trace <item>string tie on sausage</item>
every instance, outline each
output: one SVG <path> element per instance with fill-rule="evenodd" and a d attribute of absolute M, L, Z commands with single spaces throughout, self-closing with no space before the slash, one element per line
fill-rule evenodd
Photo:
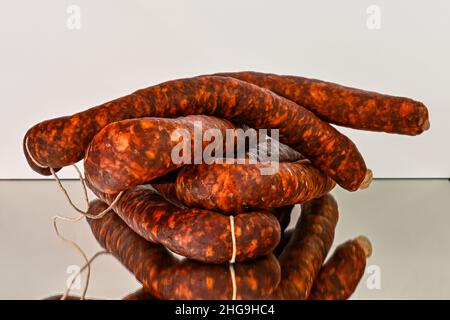
<path fill-rule="evenodd" d="M 230 260 L 230 264 L 234 264 L 235 263 L 237 247 L 236 244 L 235 229 L 234 216 L 232 215 L 230 215 L 230 226 L 232 242 L 232 255 Z"/>
<path fill-rule="evenodd" d="M 237 289 L 236 278 L 235 274 L 234 263 L 230 263 L 229 266 L 230 273 L 231 277 L 232 285 L 232 300 L 236 300 L 237 296 Z"/>
<path fill-rule="evenodd" d="M 73 218 L 61 216 L 56 216 L 60 219 L 67 221 L 75 222 L 78 221 L 84 217 L 91 219 L 100 219 L 113 209 L 116 203 L 118 202 L 124 191 L 119 192 L 114 200 L 107 208 L 97 215 L 92 215 L 88 213 L 89 205 L 89 200 L 86 185 L 83 177 L 78 167 L 75 164 L 73 165 L 77 172 L 81 183 L 84 195 L 86 206 L 86 211 L 79 208 L 74 204 L 67 191 L 63 185 L 60 179 L 52 167 L 50 170 L 56 181 L 72 208 L 81 214 L 80 216 Z"/>
<path fill-rule="evenodd" d="M 236 257 L 237 246 L 236 245 L 235 229 L 234 216 L 232 215 L 229 216 L 230 222 L 230 226 L 232 242 L 232 254 L 231 258 L 229 262 L 229 267 L 232 284 L 232 300 L 236 300 L 237 293 L 237 289 L 235 273 L 234 265 Z"/>
<path fill-rule="evenodd" d="M 32 155 L 29 148 L 28 141 L 29 137 L 27 136 L 25 141 L 25 145 L 26 151 L 29 157 L 35 165 L 41 168 L 45 168 L 46 169 L 50 167 L 48 167 L 43 165 L 38 162 Z"/>

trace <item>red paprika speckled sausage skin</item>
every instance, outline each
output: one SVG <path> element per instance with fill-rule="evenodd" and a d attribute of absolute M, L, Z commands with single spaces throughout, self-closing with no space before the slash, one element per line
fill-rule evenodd
<path fill-rule="evenodd" d="M 187 142 L 186 149 L 190 149 L 191 155 L 186 159 L 188 163 L 194 163 L 194 152 L 200 151 L 200 155 L 203 155 L 203 150 L 210 142 L 202 139 L 204 133 L 211 129 L 220 131 L 224 140 L 219 142 L 224 145 L 227 129 L 234 129 L 233 125 L 228 121 L 208 116 L 195 115 L 175 119 L 155 118 L 144 118 L 119 121 L 108 125 L 97 134 L 88 147 L 84 161 L 85 174 L 95 188 L 105 193 L 116 193 L 144 183 L 161 176 L 183 165 L 183 161 L 176 163 L 172 157 L 172 152 L 177 145 L 183 147 L 183 141 Z M 197 124 L 202 126 L 199 130 L 199 148 L 194 151 L 194 128 Z M 190 141 L 184 140 L 181 130 L 188 135 Z M 176 151 L 176 156 L 183 156 L 183 149 Z"/>
<path fill-rule="evenodd" d="M 301 215 L 287 245 L 285 247 L 279 257 L 282 274 L 280 284 L 271 297 L 274 299 L 286 299 L 295 300 L 308 298 L 314 281 L 333 242 L 335 229 L 338 218 L 338 211 L 336 202 L 330 194 L 328 194 L 320 198 L 302 204 L 302 210 Z"/>
<path fill-rule="evenodd" d="M 371 253 L 371 245 L 368 239 L 364 237 L 360 237 L 348 241 L 340 245 L 322 268 L 314 282 L 309 299 L 312 300 L 342 300 L 347 299 L 353 294 L 364 273 L 367 258 Z"/>
<path fill-rule="evenodd" d="M 228 77 L 205 76 L 194 78 L 175 80 L 137 91 L 132 94 L 70 116 L 45 121 L 34 126 L 26 133 L 24 141 L 27 159 L 31 167 L 39 173 L 47 173 L 37 166 L 58 168 L 75 163 L 82 159 L 89 144 L 96 134 L 107 124 L 126 119 L 148 117 L 173 117 L 194 114 L 214 115 L 238 123 L 244 123 L 256 129 L 279 129 L 280 141 L 293 147 L 343 187 L 349 190 L 357 190 L 364 180 L 367 171 L 363 158 L 351 140 L 301 106 L 270 91 L 249 83 Z"/>
<path fill-rule="evenodd" d="M 187 206 L 207 209 L 226 213 L 235 212 L 241 212 L 248 209 L 266 209 L 300 203 L 320 197 L 333 189 L 336 183 L 305 159 L 294 163 L 283 162 L 278 164 L 278 169 L 272 174 L 262 171 L 271 165 L 267 163 L 237 163 L 221 163 L 190 165 L 183 167 L 177 177 L 176 190 L 178 199 Z"/>
<path fill-rule="evenodd" d="M 216 75 L 233 77 L 254 84 L 272 91 L 308 109 L 327 122 L 351 128 L 409 135 L 418 135 L 429 128 L 428 111 L 423 103 L 408 98 L 392 96 L 348 87 L 333 83 L 301 77 L 247 71 L 245 72 L 221 73 Z"/>
<path fill-rule="evenodd" d="M 149 241 L 162 244 L 177 254 L 195 260 L 208 263 L 223 263 L 231 260 L 233 251 L 231 230 L 229 217 L 216 212 L 205 210 L 188 208 L 184 209 L 179 208 L 164 199 L 153 191 L 150 186 L 142 185 L 124 192 L 113 208 L 129 227 L 138 234 Z M 236 214 L 234 222 L 236 243 L 236 261 L 244 261 L 262 256 L 271 253 L 280 240 L 280 226 L 276 217 L 269 212 L 263 211 Z M 117 195 L 105 194 L 95 189 L 87 178 L 87 185 L 99 198 L 110 205 Z"/>
<path fill-rule="evenodd" d="M 175 181 L 171 182 L 167 181 L 162 181 L 158 183 L 152 183 L 151 186 L 165 199 L 171 203 L 181 208 L 188 208 L 180 202 L 176 194 L 176 186 Z M 295 206 L 293 205 L 280 206 L 282 207 L 272 208 L 270 211 L 279 221 L 281 233 L 287 228 L 290 222 L 292 212 Z"/>
<path fill-rule="evenodd" d="M 93 233 L 100 245 L 113 254 L 143 284 L 144 288 L 154 296 L 161 299 L 232 299 L 232 281 L 228 265 L 209 265 L 187 260 L 179 261 L 163 247 L 146 241 L 135 233 L 115 214 L 111 213 L 100 219 L 87 219 Z M 254 299 L 270 295 L 280 280 L 280 270 L 278 262 L 272 254 L 249 262 L 233 264 L 236 277 L 237 299 Z M 98 214 L 108 206 L 99 200 L 91 202 L 89 213 Z"/>

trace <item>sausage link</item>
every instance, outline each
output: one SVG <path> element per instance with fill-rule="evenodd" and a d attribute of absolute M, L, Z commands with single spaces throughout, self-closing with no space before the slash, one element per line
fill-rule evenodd
<path fill-rule="evenodd" d="M 330 194 L 328 194 L 320 198 L 302 204 L 302 209 L 301 216 L 291 236 L 289 241 L 280 255 L 279 260 L 282 274 L 280 284 L 273 294 L 272 298 L 277 299 L 288 299 L 292 300 L 305 299 L 309 297 L 313 282 L 317 275 L 333 242 L 335 229 L 338 218 L 338 211 L 336 202 Z"/>
<path fill-rule="evenodd" d="M 232 299 L 232 281 L 228 265 L 208 265 L 184 259 L 180 261 L 171 254 L 163 247 L 146 241 L 134 232 L 115 214 L 110 214 L 100 219 L 88 219 L 88 222 L 95 237 L 102 247 L 113 254 L 137 279 L 151 295 L 161 299 Z M 269 296 L 280 281 L 280 266 L 273 255 L 269 255 L 249 262 L 234 264 L 237 293 L 237 299 L 254 299 L 261 297 Z M 108 206 L 98 200 L 91 203 L 89 211 L 92 214 L 98 214 Z"/>
<path fill-rule="evenodd" d="M 108 124 L 125 119 L 148 117 L 174 117 L 196 114 L 213 115 L 238 123 L 244 123 L 256 129 L 279 129 L 280 141 L 293 147 L 343 187 L 353 191 L 358 189 L 363 182 L 367 171 L 363 158 L 351 140 L 304 108 L 291 101 L 250 83 L 227 77 L 205 76 L 171 81 L 137 91 L 132 94 L 70 116 L 44 121 L 31 128 L 24 137 L 24 147 L 27 159 L 31 167 L 38 172 L 48 174 L 47 166 L 56 169 L 74 163 L 82 159 L 89 144 L 97 133 Z"/>
<path fill-rule="evenodd" d="M 254 72 L 246 72 L 222 73 L 216 74 L 222 76 L 228 76 L 254 84 L 272 91 L 308 109 L 327 122 L 351 128 L 409 135 L 417 135 L 428 129 L 430 125 L 426 106 L 422 103 L 408 98 L 393 96 L 347 87 L 334 83 L 301 77 Z"/>
<path fill-rule="evenodd" d="M 329 192 L 335 186 L 335 182 L 307 161 L 301 161 L 293 163 L 279 163 L 277 170 L 271 174 L 263 170 L 269 169 L 270 163 L 220 163 L 192 165 L 186 166 L 181 170 L 177 177 L 176 190 L 178 199 L 189 207 L 196 207 L 228 213 L 235 212 L 241 212 L 247 209 L 266 209 L 300 203 L 317 198 Z"/>
<path fill-rule="evenodd" d="M 165 179 L 162 181 L 152 182 L 151 186 L 165 199 L 175 205 L 181 208 L 188 208 L 180 202 L 176 194 L 176 175 L 174 179 L 172 175 L 169 179 Z M 281 235 L 288 226 L 290 222 L 292 212 L 295 206 L 293 205 L 280 206 L 282 207 L 273 208 L 269 211 L 278 219 L 280 225 Z M 173 179 L 175 180 L 171 181 L 167 181 Z"/>
<path fill-rule="evenodd" d="M 208 263 L 223 263 L 231 260 L 233 251 L 231 230 L 229 217 L 216 212 L 200 209 L 180 208 L 169 202 L 154 192 L 150 186 L 142 185 L 124 192 L 114 206 L 115 211 L 131 229 L 147 240 L 156 243 L 160 243 L 174 252 L 190 259 Z M 234 227 L 236 242 L 236 261 L 244 261 L 271 253 L 280 240 L 280 226 L 276 217 L 269 212 L 263 211 L 236 214 L 234 222 Z M 89 187 L 99 198 L 110 205 L 117 195 L 106 194 L 97 190 L 86 180 Z"/>
<path fill-rule="evenodd" d="M 353 294 L 364 273 L 366 263 L 366 259 L 371 255 L 371 245 L 368 239 L 364 237 L 360 237 L 348 241 L 340 245 L 322 268 L 314 282 L 309 299 L 312 300 L 342 300 L 347 299 Z"/>
<path fill-rule="evenodd" d="M 233 125 L 229 121 L 207 116 L 197 115 L 173 119 L 157 118 L 145 118 L 120 121 L 108 125 L 97 134 L 88 147 L 84 161 L 85 174 L 96 189 L 108 193 L 116 193 L 144 183 L 161 176 L 183 165 L 184 156 L 189 163 L 193 163 L 194 149 L 194 127 L 201 125 L 200 138 L 203 137 L 204 132 L 211 129 L 220 130 L 223 138 L 225 139 L 227 129 L 234 129 Z M 175 154 L 180 157 L 178 164 L 172 160 L 172 152 L 177 145 L 184 147 Z M 203 150 L 210 142 L 199 140 L 200 153 L 203 155 Z M 189 135 L 190 141 L 183 140 L 182 131 Z M 185 155 L 182 150 L 187 147 L 191 151 L 191 155 Z M 183 146 L 184 142 L 188 142 L 189 146 Z M 224 140 L 219 142 L 223 144 Z"/>

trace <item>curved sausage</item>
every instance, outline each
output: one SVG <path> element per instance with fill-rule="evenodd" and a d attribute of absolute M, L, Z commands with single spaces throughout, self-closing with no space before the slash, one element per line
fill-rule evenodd
<path fill-rule="evenodd" d="M 87 219 L 93 233 L 100 245 L 117 257 L 124 266 L 133 273 L 151 295 L 161 299 L 232 299 L 232 279 L 228 265 L 209 265 L 187 260 L 178 260 L 163 247 L 149 242 L 145 240 L 131 230 L 116 214 L 110 214 L 100 219 Z M 272 254 L 249 262 L 234 264 L 235 276 L 237 290 L 236 299 L 253 299 L 270 295 L 280 280 L 280 271 L 278 262 Z M 90 214 L 98 214 L 108 206 L 98 200 L 91 203 L 89 210 Z"/>
<path fill-rule="evenodd" d="M 274 292 L 271 298 L 276 299 L 288 299 L 292 300 L 305 299 L 309 297 L 313 282 L 319 272 L 333 241 L 335 229 L 338 218 L 338 211 L 336 202 L 330 194 L 328 194 L 320 198 L 302 204 L 302 210 L 300 218 L 288 242 L 279 257 L 282 274 L 280 284 Z"/>
<path fill-rule="evenodd" d="M 372 251 L 370 242 L 366 237 L 360 237 L 347 241 L 339 246 L 321 269 L 317 277 L 314 282 L 309 299 L 312 300 L 342 300 L 347 299 L 352 295 L 363 276 L 366 264 L 366 259 L 370 256 Z"/>
<path fill-rule="evenodd" d="M 97 133 L 108 124 L 125 119 L 148 117 L 174 117 L 195 114 L 213 115 L 239 123 L 244 123 L 256 129 L 279 129 L 280 141 L 293 147 L 347 190 L 357 190 L 364 181 L 367 171 L 363 158 L 352 141 L 325 122 L 321 121 L 311 112 L 291 101 L 260 87 L 233 78 L 212 76 L 203 76 L 194 78 L 175 80 L 137 91 L 129 95 L 79 113 L 70 116 L 44 121 L 31 128 L 24 137 L 24 147 L 29 165 L 38 172 L 48 174 L 45 168 L 50 167 L 56 169 L 77 162 L 82 159 L 89 144 Z"/>
<path fill-rule="evenodd" d="M 185 257 L 207 263 L 223 263 L 231 260 L 233 251 L 231 230 L 229 217 L 212 211 L 197 209 L 182 209 L 170 203 L 157 194 L 149 186 L 143 185 L 124 192 L 113 208 L 131 229 L 147 240 L 156 243 L 160 243 L 172 251 Z M 280 226 L 276 217 L 269 212 L 263 211 L 252 212 L 237 214 L 234 220 L 234 227 L 236 242 L 236 261 L 244 261 L 271 253 L 280 240 Z M 99 198 L 110 205 L 117 196 L 103 193 L 90 186 L 90 181 L 86 180 L 89 187 Z"/>
<path fill-rule="evenodd" d="M 239 212 L 249 209 L 266 209 L 305 202 L 322 196 L 333 189 L 335 182 L 306 160 L 292 163 L 286 162 L 278 164 L 278 168 L 273 174 L 269 174 L 263 170 L 268 169 L 271 164 L 265 163 L 221 163 L 190 165 L 184 167 L 177 176 L 176 189 L 178 199 L 187 206 L 208 209 L 226 213 Z"/>
<path fill-rule="evenodd" d="M 194 150 L 194 130 L 199 130 L 200 139 L 206 131 L 211 129 L 220 131 L 224 140 L 218 142 L 223 146 L 227 129 L 234 129 L 233 125 L 227 121 L 213 117 L 197 115 L 173 119 L 157 118 L 144 118 L 119 121 L 108 125 L 95 136 L 87 149 L 84 161 L 85 174 L 95 188 L 106 193 L 116 193 L 144 183 L 161 176 L 184 165 L 185 161 L 189 163 L 194 163 L 194 151 L 203 155 L 203 150 L 211 142 L 200 140 L 198 149 Z M 173 151 L 178 158 L 176 163 L 172 157 Z M 184 149 L 188 149 L 191 154 L 184 154 Z M 183 134 L 189 136 L 184 138 Z M 179 149 L 175 149 L 178 144 Z"/>
<path fill-rule="evenodd" d="M 176 185 L 175 181 L 172 182 L 164 181 L 156 183 L 152 182 L 151 186 L 165 199 L 169 202 L 180 208 L 188 208 L 180 202 L 176 194 Z M 278 220 L 280 225 L 281 235 L 288 226 L 291 219 L 291 215 L 295 205 L 288 205 L 270 209 L 270 211 Z"/>
<path fill-rule="evenodd" d="M 220 76 L 228 76 L 254 84 L 272 91 L 308 109 L 327 122 L 351 128 L 409 135 L 418 135 L 429 128 L 428 111 L 423 103 L 404 97 L 398 97 L 352 88 L 329 82 L 295 76 L 280 75 L 247 71 L 248 72 L 219 73 Z"/>

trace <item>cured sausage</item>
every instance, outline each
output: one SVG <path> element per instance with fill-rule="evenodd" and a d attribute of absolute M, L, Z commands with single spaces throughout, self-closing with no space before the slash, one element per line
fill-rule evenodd
<path fill-rule="evenodd" d="M 180 208 L 169 202 L 154 192 L 150 186 L 142 185 L 124 192 L 113 207 L 115 211 L 125 222 L 130 228 L 145 239 L 155 243 L 160 243 L 172 251 L 185 257 L 207 263 L 223 263 L 231 260 L 233 253 L 232 231 L 229 217 L 213 211 L 198 209 Z M 236 243 L 236 261 L 245 261 L 271 253 L 280 240 L 280 226 L 276 217 L 268 211 L 257 211 L 237 214 L 234 219 L 234 228 Z M 103 193 L 93 187 L 87 178 L 87 185 L 99 198 L 110 205 L 117 196 Z"/>
<path fill-rule="evenodd" d="M 319 272 L 333 241 L 335 229 L 338 218 L 338 210 L 336 202 L 330 194 L 328 194 L 320 198 L 302 204 L 302 210 L 300 218 L 289 240 L 279 257 L 279 261 L 282 273 L 280 284 L 274 292 L 271 298 L 276 299 L 287 299 L 291 300 L 306 299 L 309 297 L 313 282 Z"/>
<path fill-rule="evenodd" d="M 256 129 L 279 129 L 280 141 L 294 148 L 343 187 L 353 191 L 358 189 L 365 180 L 367 171 L 363 158 L 351 140 L 304 108 L 291 101 L 250 83 L 227 77 L 205 76 L 171 81 L 137 91 L 129 95 L 79 113 L 70 116 L 44 121 L 31 128 L 24 137 L 24 149 L 29 164 L 36 171 L 45 174 L 49 174 L 48 166 L 58 171 L 58 168 L 75 163 L 82 159 L 89 144 L 100 130 L 110 123 L 126 119 L 148 117 L 175 117 L 196 114 L 213 115 L 238 123 L 244 123 Z"/>
<path fill-rule="evenodd" d="M 166 180 L 156 183 L 152 182 L 151 186 L 165 199 L 175 205 L 181 208 L 188 208 L 184 205 L 178 200 L 176 193 L 176 185 L 175 181 L 171 182 Z M 270 209 L 270 212 L 278 219 L 280 226 L 281 234 L 287 228 L 290 222 L 292 212 L 295 206 L 293 205 L 287 205 L 279 207 Z"/>
<path fill-rule="evenodd" d="M 150 294 L 160 299 L 231 299 L 233 295 L 232 279 L 228 265 L 209 265 L 187 260 L 178 260 L 162 246 L 148 242 L 135 233 L 115 214 L 110 214 L 100 219 L 91 219 L 87 220 L 95 237 L 102 247 L 114 255 L 131 272 Z M 277 286 L 280 280 L 280 267 L 274 255 L 270 255 L 248 262 L 234 264 L 236 291 L 236 299 L 254 299 L 270 295 Z M 89 213 L 96 215 L 105 209 L 107 205 L 98 200 L 91 203 Z"/>
<path fill-rule="evenodd" d="M 233 77 L 254 84 L 272 91 L 308 109 L 327 122 L 351 128 L 409 135 L 417 135 L 428 129 L 430 125 L 426 106 L 422 103 L 408 98 L 393 96 L 347 87 L 337 84 L 318 80 L 295 76 L 280 75 L 247 71 L 246 72 L 220 73 L 216 75 Z"/>
<path fill-rule="evenodd" d="M 173 119 L 157 118 L 148 118 L 124 120 L 109 124 L 94 137 L 87 150 L 84 161 L 85 174 L 95 188 L 105 193 L 116 193 L 144 183 L 161 176 L 188 163 L 194 163 L 194 152 L 199 152 L 203 157 L 203 150 L 210 142 L 202 139 L 205 132 L 212 129 L 220 131 L 225 140 L 227 129 L 234 129 L 233 125 L 228 121 L 212 117 L 197 115 Z M 194 129 L 199 131 L 199 148 L 195 146 Z M 190 150 L 190 154 L 184 154 L 186 150 Z M 174 161 L 173 154 L 178 158 Z M 218 143 L 223 146 L 224 141 Z"/>
<path fill-rule="evenodd" d="M 340 245 L 322 268 L 314 282 L 309 299 L 314 300 L 342 300 L 347 299 L 353 294 L 364 273 L 367 258 L 371 256 L 372 248 L 370 242 L 366 237 L 361 236 L 355 239 L 350 240 Z"/>
<path fill-rule="evenodd" d="M 278 163 L 278 169 L 272 174 L 267 174 L 264 169 L 269 167 L 270 163 L 258 163 L 254 164 L 247 162 L 242 164 L 237 162 L 233 163 L 218 163 L 193 165 L 185 166 L 177 176 L 176 189 L 178 199 L 189 207 L 195 207 L 218 211 L 226 213 L 239 212 L 249 209 L 266 209 L 300 203 L 320 197 L 333 189 L 335 182 L 305 159 L 294 163 Z"/>

